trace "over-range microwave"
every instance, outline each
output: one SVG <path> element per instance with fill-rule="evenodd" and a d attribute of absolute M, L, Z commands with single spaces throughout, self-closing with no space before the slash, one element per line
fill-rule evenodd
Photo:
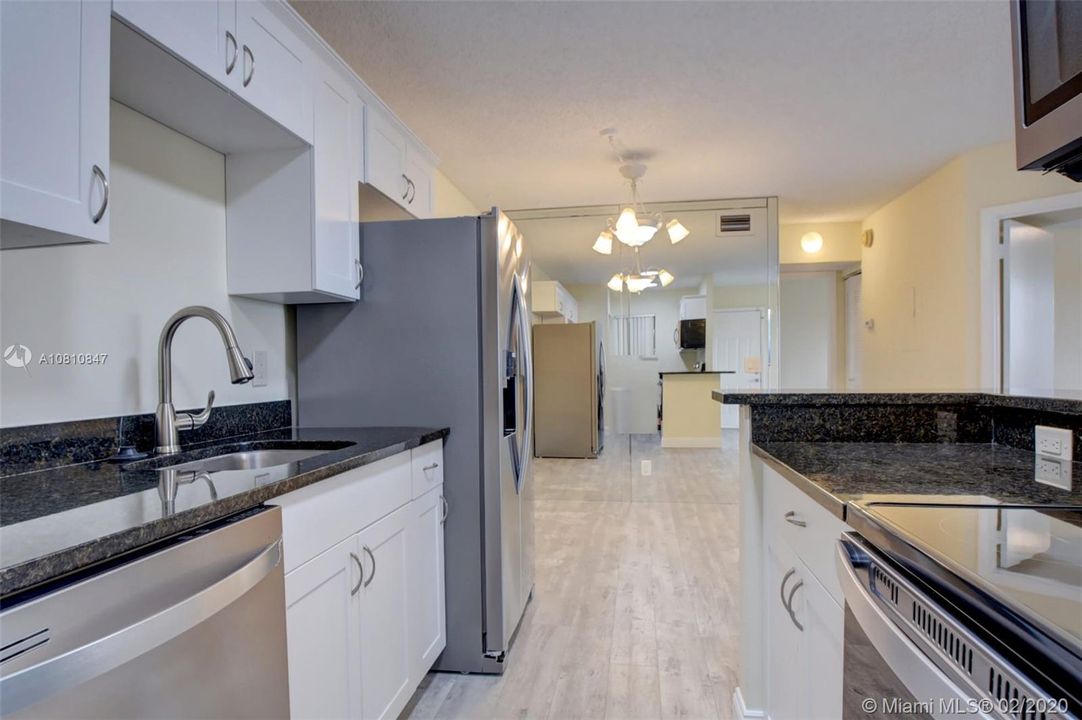
<path fill-rule="evenodd" d="M 1016 132 L 1015 137 L 1018 169 L 1056 171 L 1076 181 L 1082 181 L 1082 3 L 1075 0 L 1013 0 L 1011 4 Z"/>
<path fill-rule="evenodd" d="M 677 332 L 678 342 L 680 349 L 698 349 L 705 348 L 706 332 L 706 323 L 705 319 L 680 320 Z"/>

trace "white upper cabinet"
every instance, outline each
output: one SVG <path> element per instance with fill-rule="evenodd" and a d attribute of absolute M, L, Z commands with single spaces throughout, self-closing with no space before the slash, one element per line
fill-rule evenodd
<path fill-rule="evenodd" d="M 365 181 L 418 218 L 430 217 L 432 213 L 432 166 L 421 152 L 409 142 L 405 132 L 376 108 L 370 105 L 366 108 L 365 135 Z"/>
<path fill-rule="evenodd" d="M 158 0 L 154 2 L 143 0 L 114 0 L 112 5 L 114 14 L 128 25 L 138 30 L 212 79 L 225 84 L 229 75 L 239 74 L 238 68 L 239 48 L 236 29 L 237 7 L 235 0 Z"/>
<path fill-rule="evenodd" d="M 269 3 L 241 0 L 237 5 L 237 41 L 240 47 L 236 70 L 230 74 L 230 86 L 238 95 L 307 142 L 312 142 L 313 128 L 312 86 L 309 65 L 312 61 L 311 53 L 304 40 L 275 13 Z"/>
<path fill-rule="evenodd" d="M 366 163 L 366 180 L 385 195 L 399 204 L 405 203 L 409 189 L 405 172 L 406 164 L 406 140 L 404 134 L 392 123 L 373 107 L 367 107 L 366 112 L 365 159 Z"/>
<path fill-rule="evenodd" d="M 314 215 L 313 288 L 343 298 L 358 299 L 361 280 L 361 272 L 359 256 L 358 185 L 361 180 L 357 158 L 361 138 L 356 136 L 357 116 L 364 112 L 350 84 L 329 66 L 321 65 L 319 75 L 315 83 L 314 136 Z"/>
<path fill-rule="evenodd" d="M 578 321 L 578 312 L 577 301 L 559 281 L 536 281 L 533 285 L 531 295 L 531 309 L 533 313 L 539 316 L 546 322 L 566 322 L 573 323 Z"/>
<path fill-rule="evenodd" d="M 86 242 L 108 242 L 110 225 L 108 201 L 109 162 L 110 4 L 94 0 L 45 2 L 6 0 L 0 3 L 0 216 L 0 247 L 7 248 Z"/>

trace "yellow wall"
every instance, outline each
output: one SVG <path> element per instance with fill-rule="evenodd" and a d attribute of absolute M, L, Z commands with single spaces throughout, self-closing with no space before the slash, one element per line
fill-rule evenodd
<path fill-rule="evenodd" d="M 482 211 L 467 197 L 460 190 L 441 170 L 437 169 L 433 173 L 433 213 L 435 217 L 450 217 L 476 215 Z"/>
<path fill-rule="evenodd" d="M 1015 171 L 1013 142 L 979 148 L 956 158 L 864 220 L 861 227 L 874 230 L 874 246 L 862 249 L 862 312 L 865 320 L 874 320 L 874 328 L 863 331 L 862 385 L 866 390 L 963 390 L 980 388 L 980 211 L 986 207 L 1079 191 L 1078 185 L 1060 176 Z"/>
<path fill-rule="evenodd" d="M 830 263 L 847 262 L 858 263 L 861 259 L 861 222 L 829 222 L 818 223 L 781 224 L 779 230 L 779 256 L 781 264 Z M 812 256 L 804 252 L 799 242 L 804 234 L 812 231 L 818 232 L 823 238 L 823 249 Z"/>

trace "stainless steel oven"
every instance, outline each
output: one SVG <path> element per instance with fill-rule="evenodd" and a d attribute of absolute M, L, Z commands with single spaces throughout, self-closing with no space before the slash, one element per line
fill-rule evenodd
<path fill-rule="evenodd" d="M 1012 5 L 1012 27 L 1016 128 L 1017 165 L 1019 169 L 1055 170 L 1077 181 L 1082 181 L 1082 3 L 1075 0 L 1013 0 Z"/>
<path fill-rule="evenodd" d="M 935 717 L 1042 718 L 1077 717 L 1082 713 L 1082 539 L 1082 513 L 1079 509 L 996 506 L 929 505 L 869 502 L 851 505 L 847 521 L 857 532 L 847 533 L 837 542 L 836 569 L 845 600 L 843 708 L 846 720 L 861 718 Z"/>

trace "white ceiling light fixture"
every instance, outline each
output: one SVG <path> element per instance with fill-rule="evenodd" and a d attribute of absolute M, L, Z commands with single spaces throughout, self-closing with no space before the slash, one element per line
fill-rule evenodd
<path fill-rule="evenodd" d="M 611 254 L 611 239 L 614 237 L 628 247 L 639 248 L 652 240 L 660 229 L 664 226 L 672 244 L 678 243 L 690 235 L 690 231 L 675 218 L 666 222 L 661 212 L 649 213 L 639 198 L 637 185 L 648 169 L 644 163 L 627 160 L 627 153 L 616 139 L 616 130 L 612 128 L 604 128 L 600 134 L 607 138 L 620 164 L 619 172 L 629 182 L 631 190 L 631 202 L 623 205 L 617 218 L 608 220 L 606 228 L 594 243 L 593 249 L 602 254 Z M 604 233 L 608 233 L 607 239 L 603 242 Z"/>
<path fill-rule="evenodd" d="M 609 289 L 615 292 L 621 292 L 626 288 L 629 292 L 637 294 L 651 287 L 667 287 L 675 280 L 675 276 L 666 269 L 641 269 L 638 248 L 635 248 L 635 269 L 613 275 L 606 284 Z"/>
<path fill-rule="evenodd" d="M 823 244 L 823 239 L 820 233 L 812 231 L 803 235 L 800 242 L 802 250 L 807 254 L 816 254 L 822 250 Z"/>

